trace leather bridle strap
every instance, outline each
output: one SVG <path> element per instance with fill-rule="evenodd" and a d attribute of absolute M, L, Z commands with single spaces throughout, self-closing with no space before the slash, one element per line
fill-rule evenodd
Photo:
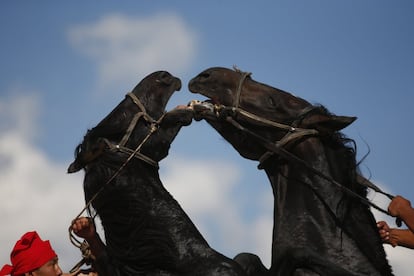
<path fill-rule="evenodd" d="M 133 118 L 131 121 L 129 126 L 125 134 L 119 143 L 119 146 L 125 146 L 139 119 L 142 117 L 148 122 L 154 125 L 155 121 L 152 117 L 148 115 L 144 106 L 141 102 L 133 93 L 130 92 L 126 94 L 126 97 L 130 97 L 133 102 L 137 105 L 140 110 Z"/>
<path fill-rule="evenodd" d="M 143 112 L 138 112 L 140 113 L 135 114 L 131 121 L 129 126 L 126 131 L 125 134 L 119 143 L 119 146 L 125 146 L 125 145 L 129 139 L 130 136 L 135 128 L 136 125 L 139 120 L 144 114 Z"/>
<path fill-rule="evenodd" d="M 297 127 L 301 122 L 309 113 L 313 112 L 319 108 L 314 106 L 309 106 L 305 108 L 294 122 L 290 125 L 283 124 L 260 117 L 254 114 L 242 109 L 239 107 L 240 101 L 240 97 L 243 84 L 246 78 L 252 74 L 249 72 L 244 72 L 234 66 L 235 71 L 241 74 L 241 77 L 237 89 L 236 94 L 235 107 L 231 107 L 233 113 L 242 115 L 246 118 L 265 125 L 271 126 L 288 131 L 284 137 L 280 141 L 276 142 L 278 148 L 287 152 L 287 151 L 282 148 L 281 147 L 287 144 L 292 141 L 300 138 L 304 136 L 308 136 L 317 135 L 318 131 L 314 129 L 305 129 Z M 357 180 L 359 184 L 372 189 L 377 192 L 382 194 L 386 196 L 390 199 L 394 199 L 394 196 L 383 191 L 369 180 L 362 176 L 358 175 Z M 218 115 L 221 109 L 228 109 L 228 107 L 220 106 L 221 107 L 215 106 L 215 110 Z M 237 122 L 232 119 L 232 125 L 238 124 L 238 128 L 242 127 L 246 131 L 247 129 L 243 127 Z M 273 151 L 263 155 L 268 157 Z M 268 143 L 274 144 L 260 137 L 260 138 Z"/>
<path fill-rule="evenodd" d="M 156 168 L 159 168 L 158 162 L 155 161 L 149 157 L 145 155 L 140 152 L 140 149 L 143 144 L 144 143 L 141 143 L 137 149 L 133 150 L 126 147 L 122 147 L 118 145 L 115 145 L 110 142 L 106 139 L 104 139 L 104 140 L 110 151 L 115 151 L 124 153 L 128 155 L 128 156 L 132 156 L 139 159 Z M 149 135 L 145 136 L 149 138 Z M 145 141 L 142 141 L 145 142 L 146 140 L 145 138 Z"/>
<path fill-rule="evenodd" d="M 147 114 L 146 110 L 144 106 L 138 98 L 131 92 L 130 92 L 125 95 L 129 97 L 132 99 L 132 100 L 140 109 L 144 114 Z"/>
<path fill-rule="evenodd" d="M 134 157 L 138 158 L 147 163 L 157 168 L 159 167 L 157 162 L 145 155 L 140 152 L 141 147 L 149 137 L 158 127 L 159 123 L 163 118 L 163 116 L 156 122 L 146 111 L 145 107 L 138 98 L 131 92 L 126 94 L 127 97 L 130 97 L 133 102 L 137 105 L 140 110 L 133 118 L 130 123 L 127 129 L 125 134 L 119 143 L 120 144 L 114 145 L 106 140 L 105 142 L 112 151 L 117 151 L 122 152 L 133 155 Z M 125 146 L 129 138 L 136 126 L 140 118 L 144 118 L 147 122 L 151 124 L 151 130 L 138 147 L 134 151 Z"/>
<path fill-rule="evenodd" d="M 245 79 L 251 75 L 251 72 L 244 72 L 236 68 L 235 67 L 235 71 L 240 73 L 241 74 L 241 78 L 240 78 L 236 92 L 236 96 L 234 104 L 233 102 L 235 108 L 237 109 L 239 105 L 240 101 L 242 87 L 245 80 Z"/>
<path fill-rule="evenodd" d="M 305 161 L 281 147 L 277 143 L 273 143 L 260 136 L 246 128 L 245 128 L 233 119 L 233 118 L 229 116 L 225 119 L 227 121 L 240 130 L 247 133 L 252 136 L 256 139 L 260 141 L 264 147 L 270 151 L 275 153 L 285 159 L 299 164 L 309 170 L 316 175 L 328 181 L 337 186 L 345 192 L 350 195 L 359 199 L 363 203 L 374 208 L 383 213 L 390 215 L 390 213 L 358 194 L 353 191 L 342 185 L 331 177 L 326 175 L 320 171 L 311 166 Z"/>

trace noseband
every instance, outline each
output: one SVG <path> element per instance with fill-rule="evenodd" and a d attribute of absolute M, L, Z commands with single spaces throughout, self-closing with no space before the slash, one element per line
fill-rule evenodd
<path fill-rule="evenodd" d="M 140 111 L 134 115 L 123 137 L 119 143 L 115 145 L 110 142 L 106 139 L 103 139 L 111 151 L 116 151 L 125 153 L 130 155 L 131 158 L 135 157 L 157 168 L 159 167 L 157 162 L 145 155 L 140 152 L 141 147 L 143 146 L 148 139 L 157 129 L 164 116 L 164 115 L 157 121 L 152 118 L 146 111 L 145 108 L 138 98 L 131 92 L 127 93 L 126 97 L 130 97 L 133 102 L 139 107 Z M 150 124 L 150 130 L 147 135 L 134 151 L 125 146 L 128 141 L 140 118 L 142 118 Z M 130 161 L 127 159 L 128 163 Z"/>

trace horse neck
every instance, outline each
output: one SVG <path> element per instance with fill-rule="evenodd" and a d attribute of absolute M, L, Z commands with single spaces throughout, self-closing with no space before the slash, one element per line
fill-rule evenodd
<path fill-rule="evenodd" d="M 120 266 L 128 267 L 134 271 L 152 271 L 157 268 L 166 271 L 173 271 L 195 258 L 197 253 L 201 255 L 203 250 L 209 248 L 207 243 L 178 204 L 164 188 L 159 178 L 158 169 L 146 164 L 139 166 L 135 166 L 142 161 L 133 160 L 130 165 L 124 168 L 123 172 L 105 187 L 93 203 L 94 207 L 100 218 L 104 229 L 108 255 L 117 260 Z M 104 183 L 105 179 L 113 174 L 113 170 L 95 168 L 89 171 L 85 176 L 85 184 L 95 189 Z"/>
<path fill-rule="evenodd" d="M 264 169 L 271 183 L 275 199 L 274 212 L 274 223 L 272 257 L 272 266 L 279 264 L 282 256 L 286 255 L 286 250 L 290 248 L 315 248 L 318 255 L 328 258 L 335 255 L 338 259 L 344 256 L 357 266 L 364 267 L 368 271 L 377 273 L 381 271 L 382 275 L 393 275 L 387 262 L 382 244 L 378 237 L 374 219 L 368 208 L 355 201 L 344 200 L 344 194 L 342 190 L 329 181 L 318 176 L 301 165 L 274 157 L 265 164 Z M 343 176 L 331 175 L 332 169 L 330 164 L 334 165 L 341 162 L 330 149 L 326 148 L 319 140 L 313 140 L 309 139 L 308 143 L 302 143 L 292 151 L 295 155 L 303 160 L 309 165 L 335 180 L 339 183 L 346 180 Z M 348 209 L 349 205 L 343 203 L 350 202 L 354 208 Z M 347 209 L 351 213 L 346 215 Z M 346 269 L 353 270 L 352 266 Z"/>
<path fill-rule="evenodd" d="M 277 172 L 277 178 L 272 177 L 274 187 L 278 186 L 279 192 L 277 196 L 284 200 L 284 197 L 293 197 L 297 199 L 306 201 L 309 197 L 314 197 L 312 204 L 318 204 L 322 207 L 319 211 L 329 213 L 336 223 L 343 224 L 344 215 L 350 204 L 362 205 L 357 200 L 346 192 L 355 190 L 353 183 L 355 182 L 355 176 L 353 172 L 356 170 L 355 160 L 350 160 L 346 152 L 348 149 L 344 146 L 339 147 L 327 145 L 318 138 L 308 138 L 291 149 L 292 154 L 301 159 L 304 163 L 302 164 L 293 160 L 280 163 Z M 305 211 L 310 206 L 299 204 Z M 272 175 L 276 172 L 273 168 L 272 173 L 267 171 L 268 175 Z"/>
<path fill-rule="evenodd" d="M 145 187 L 148 198 L 144 199 L 150 202 L 148 211 L 153 219 L 157 221 L 159 225 L 171 239 L 176 250 L 177 257 L 182 260 L 186 254 L 186 258 L 198 257 L 197 255 L 205 254 L 204 250 L 209 250 L 210 248 L 201 234 L 197 229 L 191 220 L 171 194 L 167 191 L 161 181 L 158 172 L 151 174 L 151 178 L 143 180 L 143 184 Z M 139 173 L 134 177 L 139 178 L 141 174 Z M 188 255 L 188 252 L 193 252 L 193 256 Z"/>
<path fill-rule="evenodd" d="M 263 167 L 268 177 L 272 187 L 275 198 L 285 202 L 287 194 L 290 190 L 307 189 L 320 194 L 330 194 L 334 191 L 337 193 L 338 188 L 327 180 L 320 177 L 311 171 L 307 169 L 304 165 L 292 160 L 281 159 L 278 155 L 273 155 L 266 163 Z M 330 174 L 331 169 L 323 146 L 317 139 L 316 142 L 311 143 L 303 142 L 291 150 L 287 150 L 300 159 L 309 166 L 332 178 L 337 177 Z M 338 203 L 337 200 L 332 199 L 328 199 L 328 205 L 335 209 L 334 207 Z M 295 199 L 303 195 L 298 193 L 294 193 Z M 306 193 L 303 197 L 307 197 Z M 338 192 L 341 192 L 340 187 Z"/>

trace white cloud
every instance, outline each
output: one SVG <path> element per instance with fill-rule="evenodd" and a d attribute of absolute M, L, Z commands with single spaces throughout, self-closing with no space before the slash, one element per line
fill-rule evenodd
<path fill-rule="evenodd" d="M 257 254 L 265 265 L 270 265 L 271 241 L 273 225 L 272 219 L 273 205 L 273 197 L 259 192 L 249 197 L 251 206 L 242 206 L 246 203 L 236 197 L 236 189 L 241 189 L 242 170 L 235 165 L 215 160 L 192 160 L 174 157 L 174 160 L 168 158 L 161 163 L 163 170 L 162 176 L 164 185 L 178 201 L 213 248 L 232 258 L 239 252 L 248 252 Z M 266 210 L 265 214 L 249 221 L 241 211 L 246 208 L 254 208 L 258 206 Z"/>
<path fill-rule="evenodd" d="M 137 18 L 129 17 L 119 14 L 112 14 L 104 17 L 96 22 L 72 27 L 69 31 L 69 40 L 75 48 L 97 63 L 99 75 L 99 82 L 101 87 L 122 82 L 132 83 L 153 71 L 160 70 L 167 70 L 179 75 L 187 70 L 195 54 L 196 42 L 196 36 L 180 17 L 172 14 L 161 14 L 146 18 Z"/>
<path fill-rule="evenodd" d="M 26 118 L 36 118 L 38 115 L 39 106 L 38 105 L 38 99 L 35 92 L 27 94 L 25 97 L 16 97 L 12 99 L 5 99 L 0 102 L 0 132 L 4 133 L 12 129 L 14 133 L 26 138 L 26 139 L 30 140 L 36 137 L 36 128 L 33 120 L 26 120 Z M 17 86 L 10 89 L 11 94 L 19 94 L 19 91 L 23 90 L 27 91 L 27 90 Z M 15 116 L 17 112 L 20 116 Z"/>
<path fill-rule="evenodd" d="M 9 114 L 8 118 L 2 117 L 2 129 L 5 125 L 5 131 L 0 132 L 0 193 L 1 197 L 0 206 L 0 221 L 2 221 L 0 240 L 0 262 L 9 263 L 9 254 L 16 241 L 27 231 L 37 230 L 42 239 L 50 239 L 59 255 L 70 256 L 70 260 L 63 258 L 63 264 L 67 267 L 75 263 L 75 259 L 79 258 L 80 254 L 77 249 L 69 244 L 67 230 L 70 222 L 77 214 L 83 205 L 83 196 L 81 180 L 81 175 L 71 176 L 66 175 L 66 164 L 57 164 L 52 161 L 41 151 L 32 145 L 32 137 L 36 135 L 36 128 L 35 119 L 39 105 L 35 97 L 17 97 L 1 103 L 0 115 Z"/>

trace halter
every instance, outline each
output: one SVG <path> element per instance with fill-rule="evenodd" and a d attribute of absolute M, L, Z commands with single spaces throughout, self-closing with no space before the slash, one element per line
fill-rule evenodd
<path fill-rule="evenodd" d="M 383 213 L 390 215 L 390 213 L 346 187 L 329 176 L 316 169 L 300 158 L 285 149 L 284 146 L 293 141 L 304 137 L 315 136 L 320 133 L 314 129 L 305 129 L 297 127 L 304 118 L 310 113 L 318 109 L 318 107 L 310 106 L 302 110 L 297 119 L 290 125 L 285 124 L 266 119 L 251 113 L 239 107 L 242 88 L 245 79 L 252 74 L 249 72 L 244 72 L 235 67 L 233 69 L 242 75 L 237 87 L 236 96 L 234 100 L 234 106 L 230 107 L 221 105 L 215 105 L 209 111 L 213 111 L 216 117 L 221 117 L 221 113 L 225 111 L 226 116 L 225 120 L 238 129 L 250 135 L 260 142 L 268 151 L 259 158 L 259 169 L 263 168 L 263 162 L 272 155 L 276 154 L 288 160 L 299 164 L 309 170 L 313 173 L 335 185 L 342 189 L 346 193 L 358 199 L 363 203 L 372 207 Z M 237 116 L 240 115 L 247 119 L 263 125 L 273 127 L 287 131 L 285 135 L 278 141 L 272 142 L 244 127 L 232 118 Z M 357 173 L 357 183 L 363 186 L 373 189 L 373 190 L 386 196 L 391 200 L 394 196 L 383 191 L 370 181 Z M 397 218 L 396 224 L 401 227 L 401 221 Z M 228 111 L 231 111 L 230 116 Z"/>
<path fill-rule="evenodd" d="M 234 68 L 235 71 L 241 74 L 241 77 L 239 81 L 234 102 L 234 107 L 231 107 L 232 113 L 239 114 L 248 119 L 261 123 L 265 125 L 270 126 L 287 131 L 284 137 L 278 141 L 279 146 L 283 146 L 293 141 L 305 136 L 310 136 L 317 135 L 318 131 L 314 129 L 306 129 L 297 127 L 306 115 L 318 108 L 311 106 L 304 109 L 295 121 L 290 125 L 285 124 L 269 120 L 265 118 L 258 116 L 243 109 L 239 107 L 240 103 L 241 94 L 243 85 L 246 78 L 251 76 L 251 72 L 244 72 L 235 67 Z M 224 110 L 228 107 L 223 107 Z"/>
<path fill-rule="evenodd" d="M 145 108 L 138 98 L 131 92 L 126 94 L 126 97 L 130 97 L 133 102 L 139 107 L 140 111 L 135 114 L 119 144 L 115 145 L 106 139 L 103 139 L 104 143 L 108 146 L 109 150 L 113 152 L 115 151 L 129 154 L 128 158 L 124 162 L 118 169 L 101 187 L 92 197 L 78 215 L 73 220 L 73 221 L 77 219 L 90 207 L 92 203 L 97 197 L 112 180 L 114 180 L 130 161 L 134 157 L 139 159 L 156 168 L 159 168 L 158 163 L 149 157 L 140 152 L 141 148 L 150 137 L 158 128 L 165 115 L 164 113 L 156 122 L 146 111 Z M 150 129 L 147 135 L 139 145 L 133 150 L 126 147 L 125 145 L 128 141 L 140 118 L 142 118 L 151 124 Z M 91 257 L 89 247 L 86 241 L 80 242 L 72 232 L 71 225 L 69 228 L 69 238 L 72 244 L 80 249 L 83 257 L 71 270 L 71 273 L 79 269 L 83 264 L 88 263 Z M 88 254 L 84 252 L 89 252 Z"/>
<path fill-rule="evenodd" d="M 131 92 L 126 94 L 127 97 L 130 97 L 133 102 L 140 108 L 140 112 L 136 113 L 132 119 L 129 125 L 125 134 L 119 143 L 119 144 L 115 145 L 111 143 L 105 139 L 106 144 L 107 144 L 111 151 L 116 151 L 126 153 L 139 159 L 157 168 L 159 167 L 157 162 L 145 155 L 140 152 L 142 146 L 152 134 L 154 132 L 158 129 L 158 127 L 164 116 L 163 114 L 158 121 L 154 120 L 146 111 L 145 108 L 138 98 Z M 150 131 L 138 147 L 134 150 L 129 149 L 125 146 L 129 139 L 129 138 L 136 126 L 136 125 L 141 117 L 149 123 L 151 124 Z"/>

